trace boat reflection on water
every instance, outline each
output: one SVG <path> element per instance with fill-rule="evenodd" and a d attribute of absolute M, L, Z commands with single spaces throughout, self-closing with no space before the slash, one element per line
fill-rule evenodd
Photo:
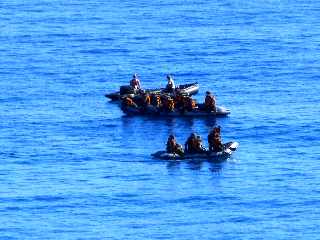
<path fill-rule="evenodd" d="M 187 168 L 191 170 L 201 170 L 203 165 L 203 161 L 199 161 L 195 159 L 191 159 L 193 160 L 188 161 L 188 165 Z"/>
<path fill-rule="evenodd" d="M 199 160 L 195 159 L 190 159 L 192 160 L 179 160 L 175 161 L 171 160 L 167 161 L 166 167 L 167 167 L 168 170 L 173 171 L 180 170 L 181 167 L 184 168 L 197 171 L 202 169 L 204 167 L 208 169 L 211 172 L 215 174 L 220 174 L 222 171 L 224 166 L 227 161 L 217 163 L 204 161 Z M 158 160 L 161 161 L 165 161 L 167 160 Z"/>
<path fill-rule="evenodd" d="M 217 174 L 220 174 L 222 171 L 223 167 L 225 164 L 225 162 L 221 162 L 223 163 L 210 163 L 210 167 L 208 168 L 210 172 Z"/>
<path fill-rule="evenodd" d="M 181 163 L 181 161 L 167 161 L 167 162 L 166 166 L 168 170 L 173 171 L 180 169 Z"/>
<path fill-rule="evenodd" d="M 123 124 L 123 128 L 127 128 L 131 126 L 134 126 L 139 128 L 143 127 L 147 131 L 154 129 L 158 129 L 158 131 L 167 131 L 170 133 L 175 133 L 179 137 L 178 131 L 181 129 L 184 132 L 195 132 L 199 129 L 206 129 L 206 133 L 213 127 L 217 125 L 217 119 L 209 117 L 205 118 L 197 118 L 199 119 L 189 117 L 171 118 L 173 117 L 164 118 L 160 118 L 149 116 L 144 116 L 133 118 L 124 114 L 121 118 Z"/>

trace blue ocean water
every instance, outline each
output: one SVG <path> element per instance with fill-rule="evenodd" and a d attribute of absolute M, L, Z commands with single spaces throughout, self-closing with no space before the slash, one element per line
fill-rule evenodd
<path fill-rule="evenodd" d="M 5 0 L 0 2 L 0 158 L 0 239 L 315 239 L 319 238 L 320 212 L 320 166 L 318 161 L 320 157 L 320 101 L 319 96 L 320 42 L 319 3 L 315 1 L 271 0 L 247 1 L 232 0 L 210 1 L 199 0 L 135 1 L 102 0 L 82 1 L 42 0 L 34 1 Z M 201 90 L 196 99 L 202 100 L 205 90 L 211 89 L 217 97 L 218 103 L 231 109 L 230 117 L 216 119 L 156 119 L 124 116 L 116 104 L 108 102 L 104 95 L 128 83 L 134 71 L 139 74 L 144 88 L 165 86 L 165 75 L 171 73 L 178 84 L 196 81 L 200 82 Z M 237 140 L 241 145 L 232 158 L 221 164 L 202 162 L 166 162 L 151 158 L 150 154 L 163 148 L 168 135 L 174 133 L 181 144 L 193 130 L 205 138 L 210 128 L 216 125 L 221 125 L 224 141 Z"/>

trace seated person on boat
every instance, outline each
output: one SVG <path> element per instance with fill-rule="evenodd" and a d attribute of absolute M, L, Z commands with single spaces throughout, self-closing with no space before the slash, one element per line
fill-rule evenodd
<path fill-rule="evenodd" d="M 222 151 L 224 147 L 223 146 L 221 138 L 221 130 L 220 126 L 213 128 L 213 130 L 209 133 L 208 137 L 209 151 L 217 152 Z"/>
<path fill-rule="evenodd" d="M 160 110 L 167 112 L 174 112 L 175 108 L 175 104 L 173 99 L 169 96 L 167 95 L 163 95 L 162 94 L 161 99 L 162 104 Z"/>
<path fill-rule="evenodd" d="M 181 94 L 178 92 L 178 93 L 174 95 L 174 100 L 176 108 L 179 109 L 183 108 L 184 104 L 184 98 L 185 96 Z"/>
<path fill-rule="evenodd" d="M 154 107 L 159 108 L 161 107 L 161 99 L 160 95 L 155 94 L 151 96 L 151 102 Z"/>
<path fill-rule="evenodd" d="M 175 137 L 172 135 L 170 135 L 167 141 L 166 148 L 167 153 L 171 153 L 181 155 L 179 156 L 183 156 L 184 154 L 184 152 L 181 145 L 177 143 Z"/>
<path fill-rule="evenodd" d="M 190 97 L 184 97 L 184 105 L 183 109 L 191 112 L 192 111 L 197 108 L 197 105 L 195 100 Z"/>
<path fill-rule="evenodd" d="M 185 152 L 188 153 L 194 153 L 196 152 L 197 138 L 195 133 L 192 133 L 188 138 L 185 144 Z"/>
<path fill-rule="evenodd" d="M 204 146 L 202 145 L 202 141 L 201 136 L 198 136 L 194 133 L 192 133 L 187 140 L 185 144 L 185 152 L 188 153 L 193 154 L 197 153 L 201 153 L 206 152 L 206 150 Z"/>
<path fill-rule="evenodd" d="M 136 73 L 133 75 L 133 76 L 132 80 L 130 82 L 130 86 L 135 90 L 137 90 L 141 88 L 140 85 L 140 81 Z"/>
<path fill-rule="evenodd" d="M 167 102 L 167 109 L 165 109 L 169 112 L 174 112 L 175 107 L 175 103 L 173 99 L 171 98 L 169 98 Z"/>
<path fill-rule="evenodd" d="M 142 91 L 142 95 L 141 93 L 142 97 L 142 105 L 145 109 L 146 108 L 151 104 L 151 96 L 143 90 Z"/>
<path fill-rule="evenodd" d="M 175 84 L 173 79 L 172 76 L 168 75 L 167 76 L 167 84 L 165 90 L 168 92 L 174 92 L 175 88 Z"/>
<path fill-rule="evenodd" d="M 202 141 L 201 136 L 198 135 L 196 139 L 196 143 L 195 141 L 196 144 L 195 149 L 196 153 L 201 153 L 206 152 L 206 150 L 204 146 L 202 145 Z"/>
<path fill-rule="evenodd" d="M 123 99 L 121 105 L 122 103 L 122 107 L 136 107 L 134 108 L 138 107 L 137 105 L 131 97 L 128 96 Z"/>
<path fill-rule="evenodd" d="M 211 94 L 212 93 L 208 91 L 206 92 L 205 103 L 205 109 L 209 112 L 216 112 L 216 102 L 215 97 Z"/>

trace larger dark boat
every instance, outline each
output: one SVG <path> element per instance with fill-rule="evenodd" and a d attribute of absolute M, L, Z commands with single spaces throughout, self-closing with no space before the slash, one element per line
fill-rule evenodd
<path fill-rule="evenodd" d="M 133 97 L 142 94 L 140 93 L 157 94 L 169 94 L 178 93 L 190 96 L 198 93 L 199 89 L 199 84 L 197 82 L 193 83 L 185 84 L 177 86 L 174 90 L 169 91 L 165 88 L 153 89 L 147 89 L 143 90 L 139 89 L 137 90 L 133 89 L 131 86 L 121 86 L 119 91 L 113 93 L 107 94 L 105 94 L 105 96 L 113 101 L 117 101 L 124 97 L 128 95 L 133 96 Z"/>

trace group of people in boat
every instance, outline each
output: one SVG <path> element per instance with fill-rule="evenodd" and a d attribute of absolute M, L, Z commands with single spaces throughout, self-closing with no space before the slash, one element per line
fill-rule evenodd
<path fill-rule="evenodd" d="M 166 149 L 167 153 L 171 153 L 176 154 L 182 157 L 185 153 L 186 154 L 208 153 L 202 142 L 201 136 L 198 135 L 194 133 L 192 133 L 188 138 L 185 144 L 185 148 L 183 149 L 182 145 L 178 144 L 174 135 L 170 135 L 167 141 L 166 145 Z M 222 143 L 221 136 L 221 129 L 219 125 L 218 127 L 214 127 L 210 132 L 208 136 L 209 153 L 210 152 L 218 152 L 223 151 L 224 147 Z"/>
<path fill-rule="evenodd" d="M 135 73 L 132 78 L 130 82 L 130 86 L 135 90 L 140 90 L 141 88 L 141 84 L 137 74 Z M 165 91 L 169 92 L 173 92 L 175 89 L 175 84 L 172 76 L 171 75 L 167 75 L 167 84 L 165 90 Z"/>
<path fill-rule="evenodd" d="M 200 105 L 197 104 L 196 100 L 189 96 L 178 92 L 172 95 L 164 94 L 149 94 L 142 90 L 140 95 L 132 96 L 127 96 L 122 99 L 122 107 L 130 107 L 141 108 L 141 110 L 145 110 L 149 107 L 153 107 L 161 111 L 170 112 L 174 112 L 175 110 L 182 111 L 193 111 L 194 109 L 198 109 Z M 206 93 L 205 103 L 201 105 L 201 110 L 204 110 L 208 112 L 216 112 L 216 101 L 214 96 L 209 92 Z"/>

